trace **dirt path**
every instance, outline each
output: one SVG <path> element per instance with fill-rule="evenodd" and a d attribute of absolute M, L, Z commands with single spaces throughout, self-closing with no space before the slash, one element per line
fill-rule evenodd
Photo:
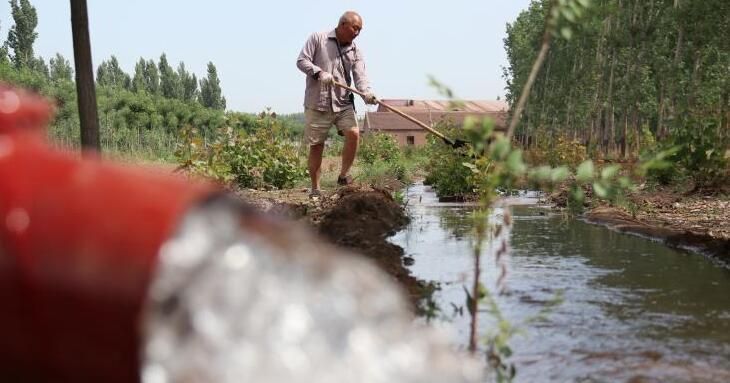
<path fill-rule="evenodd" d="M 306 190 L 261 191 L 253 190 L 241 190 L 236 192 L 242 199 L 264 212 L 287 216 L 289 218 L 305 222 L 319 232 L 322 237 L 337 245 L 362 255 L 374 261 L 379 267 L 390 275 L 403 287 L 410 299 L 416 312 L 424 310 L 432 288 L 428 284 L 413 277 L 403 263 L 403 249 L 388 242 L 387 237 L 404 227 L 409 221 L 402 207 L 395 202 L 388 192 L 362 186 L 349 186 L 325 193 L 321 198 L 314 200 L 309 198 Z"/>

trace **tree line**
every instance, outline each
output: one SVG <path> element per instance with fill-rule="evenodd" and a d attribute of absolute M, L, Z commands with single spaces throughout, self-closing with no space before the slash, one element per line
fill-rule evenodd
<path fill-rule="evenodd" d="M 175 99 L 186 102 L 198 102 L 205 107 L 215 109 L 222 110 L 226 109 L 226 100 L 222 93 L 216 67 L 210 61 L 207 66 L 207 76 L 199 81 L 194 73 L 188 72 L 184 63 L 180 62 L 175 70 L 169 63 L 165 53 L 162 53 L 157 64 L 152 60 L 139 59 L 135 66 L 134 75 L 130 76 L 122 70 L 116 57 L 112 55 L 110 59 L 102 62 L 97 69 L 96 76 L 97 85 L 104 87 L 109 87 L 128 90 L 137 93 L 145 92 L 151 95 L 159 95 L 169 99 Z"/>
<path fill-rule="evenodd" d="M 169 64 L 165 53 L 162 53 L 158 63 L 142 58 L 136 63 L 133 77 L 122 70 L 116 57 L 112 55 L 110 59 L 102 62 L 98 67 L 96 74 L 97 85 L 103 87 L 113 87 L 138 93 L 142 92 L 188 102 L 198 102 L 205 107 L 222 110 L 226 109 L 226 101 L 221 89 L 220 82 L 215 65 L 211 62 L 208 63 L 206 77 L 198 81 L 195 74 L 187 71 L 184 63 L 180 62 L 176 70 Z M 49 60 L 48 65 L 42 56 L 35 57 L 33 45 L 39 34 L 35 30 L 38 24 L 37 11 L 28 0 L 10 0 L 11 13 L 14 24 L 9 30 L 7 39 L 0 50 L 0 62 L 19 71 L 25 70 L 40 76 L 39 81 L 47 81 L 52 84 L 61 81 L 73 81 L 73 70 L 70 63 L 59 53 Z M 39 82 L 35 81 L 27 85 L 37 87 Z"/>
<path fill-rule="evenodd" d="M 174 70 L 163 52 L 158 61 L 141 59 L 136 63 L 133 75 L 126 73 L 120 66 L 117 58 L 113 56 L 99 64 L 96 71 L 97 98 L 102 142 L 105 147 L 123 151 L 155 146 L 148 149 L 168 157 L 174 148 L 175 136 L 179 130 L 187 126 L 193 126 L 204 131 L 211 132 L 224 125 L 226 118 L 226 101 L 223 95 L 216 67 L 212 62 L 208 62 L 206 76 L 199 80 L 194 73 L 189 72 L 182 61 Z M 9 0 L 13 24 L 9 29 L 6 41 L 0 49 L 0 81 L 11 83 L 30 88 L 54 99 L 57 105 L 56 117 L 50 129 L 51 136 L 62 144 L 76 146 L 78 142 L 79 126 L 73 67 L 64 56 L 58 53 L 46 63 L 45 58 L 35 55 L 34 44 L 38 36 L 36 30 L 38 19 L 36 10 L 29 0 Z M 240 115 L 237 120 L 247 120 Z"/>
<path fill-rule="evenodd" d="M 97 100 L 99 115 L 101 143 L 105 150 L 145 157 L 149 159 L 172 159 L 183 132 L 191 128 L 207 139 L 214 140 L 218 131 L 224 127 L 252 133 L 266 125 L 272 117 L 277 119 L 285 140 L 297 141 L 303 130 L 303 117 L 299 114 L 279 116 L 269 110 L 258 115 L 225 110 L 226 102 L 215 65 L 209 61 L 205 77 L 199 79 L 181 62 L 174 68 L 163 52 L 158 61 L 142 58 L 138 60 L 131 75 L 125 72 L 114 55 L 100 63 L 96 70 Z M 7 39 L 0 49 L 0 80 L 35 90 L 56 101 L 56 115 L 49 132 L 52 139 L 63 146 L 78 147 L 80 131 L 73 68 L 69 60 L 59 53 L 46 62 L 44 58 L 36 55 L 33 47 L 38 34 L 36 30 L 38 22 L 37 12 L 29 0 L 10 0 L 13 24 L 9 30 Z"/>
<path fill-rule="evenodd" d="M 657 144 L 677 147 L 676 158 L 690 171 L 711 171 L 713 167 L 726 170 L 730 132 L 730 3 L 725 0 L 593 0 L 585 13 L 566 38 L 555 39 L 535 82 L 517 131 L 524 144 L 564 137 L 574 138 L 586 144 L 592 152 L 616 158 L 632 157 Z M 507 99 L 513 106 L 518 98 L 539 50 L 548 11 L 554 0 L 536 0 L 508 26 L 504 42 L 509 64 L 503 71 L 507 82 Z M 565 19 L 572 20 L 576 16 L 568 9 Z"/>

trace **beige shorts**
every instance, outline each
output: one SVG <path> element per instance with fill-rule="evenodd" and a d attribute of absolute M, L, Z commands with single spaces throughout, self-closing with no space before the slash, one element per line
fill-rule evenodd
<path fill-rule="evenodd" d="M 338 112 L 328 111 L 320 111 L 313 109 L 305 108 L 305 126 L 304 139 L 307 144 L 311 146 L 325 143 L 332 125 L 336 126 L 337 130 L 343 132 L 349 130 L 358 129 L 358 127 L 353 107 Z"/>

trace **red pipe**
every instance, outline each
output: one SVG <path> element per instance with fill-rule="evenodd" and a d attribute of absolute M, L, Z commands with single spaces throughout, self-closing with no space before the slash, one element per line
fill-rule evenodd
<path fill-rule="evenodd" d="M 139 382 L 140 340 L 138 326 L 141 308 L 156 264 L 160 246 L 175 230 L 176 224 L 189 208 L 215 192 L 211 185 L 194 184 L 165 172 L 117 165 L 96 160 L 81 160 L 78 156 L 52 149 L 45 142 L 43 129 L 52 115 L 52 109 L 46 100 L 26 92 L 0 85 L 0 381 L 109 382 Z"/>

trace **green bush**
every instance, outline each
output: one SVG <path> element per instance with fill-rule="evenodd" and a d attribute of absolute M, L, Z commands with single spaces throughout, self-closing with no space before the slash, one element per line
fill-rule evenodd
<path fill-rule="evenodd" d="M 381 132 L 374 132 L 362 136 L 358 155 L 361 161 L 367 164 L 372 164 L 379 160 L 388 162 L 393 161 L 397 161 L 401 159 L 403 155 L 397 141 L 392 135 Z"/>
<path fill-rule="evenodd" d="M 473 193 L 475 186 L 471 180 L 472 172 L 468 167 L 464 166 L 464 162 L 469 160 L 466 154 L 465 148 L 455 149 L 450 146 L 445 144 L 442 140 L 433 136 L 428 136 L 426 150 L 428 161 L 425 166 L 427 176 L 424 182 L 433 186 L 436 192 L 439 197 L 448 196 L 463 195 Z M 461 133 L 448 124 L 441 124 L 436 128 L 449 137 L 456 137 L 456 133 Z"/>
<path fill-rule="evenodd" d="M 380 160 L 376 160 L 373 164 L 364 164 L 360 167 L 358 176 L 359 182 L 364 182 L 379 186 L 386 184 L 393 180 L 397 180 L 406 183 L 408 180 L 408 174 L 406 166 L 404 165 L 402 161 L 388 162 Z"/>
<path fill-rule="evenodd" d="M 548 156 L 549 164 L 554 167 L 564 165 L 566 165 L 573 169 L 588 158 L 586 147 L 577 140 L 561 136 L 555 139 L 553 148 L 548 151 Z"/>
<path fill-rule="evenodd" d="M 646 175 L 647 181 L 653 184 L 657 184 L 665 186 L 678 183 L 686 179 L 685 174 L 679 162 L 676 152 L 679 148 L 675 148 L 673 152 L 665 158 L 666 164 L 665 166 L 659 166 L 647 170 Z M 641 158 L 643 162 L 656 155 L 657 151 L 651 151 L 643 154 Z"/>
<path fill-rule="evenodd" d="M 566 165 L 573 169 L 588 158 L 589 149 L 579 141 L 561 135 L 555 136 L 543 129 L 539 129 L 534 135 L 540 137 L 537 144 L 529 148 L 525 154 L 526 159 L 528 163 L 534 166 L 545 165 L 555 166 Z M 590 149 L 595 150 L 595 148 Z"/>
<path fill-rule="evenodd" d="M 687 117 L 684 127 L 674 130 L 673 135 L 673 144 L 679 148 L 676 154 L 675 159 L 687 172 L 699 188 L 708 187 L 727 186 L 730 182 L 730 162 L 726 156 L 726 152 L 730 143 L 723 135 L 719 134 L 721 123 L 719 118 L 695 117 Z"/>
<path fill-rule="evenodd" d="M 344 145 L 344 137 L 336 134 L 328 139 L 325 145 L 325 153 L 324 153 L 326 157 L 337 157 L 341 155 Z"/>
<path fill-rule="evenodd" d="M 254 129 L 253 133 L 227 128 L 221 129 L 210 143 L 206 143 L 195 129 L 183 129 L 182 139 L 175 154 L 182 166 L 193 173 L 205 176 L 223 183 L 233 182 L 240 187 L 262 189 L 292 187 L 296 181 L 305 177 L 306 172 L 297 153 L 297 147 L 290 141 L 282 137 L 281 128 L 275 120 L 265 116 L 257 121 L 267 129 Z"/>
<path fill-rule="evenodd" d="M 730 153 L 728 140 L 716 132 L 721 123 L 720 119 L 703 117 L 685 117 L 673 130 L 671 138 L 641 154 L 643 160 L 659 155 L 663 161 L 661 166 L 654 166 L 646 172 L 647 180 L 662 185 L 682 184 L 689 180 L 693 182 L 696 189 L 710 189 L 726 187 L 730 185 Z"/>

